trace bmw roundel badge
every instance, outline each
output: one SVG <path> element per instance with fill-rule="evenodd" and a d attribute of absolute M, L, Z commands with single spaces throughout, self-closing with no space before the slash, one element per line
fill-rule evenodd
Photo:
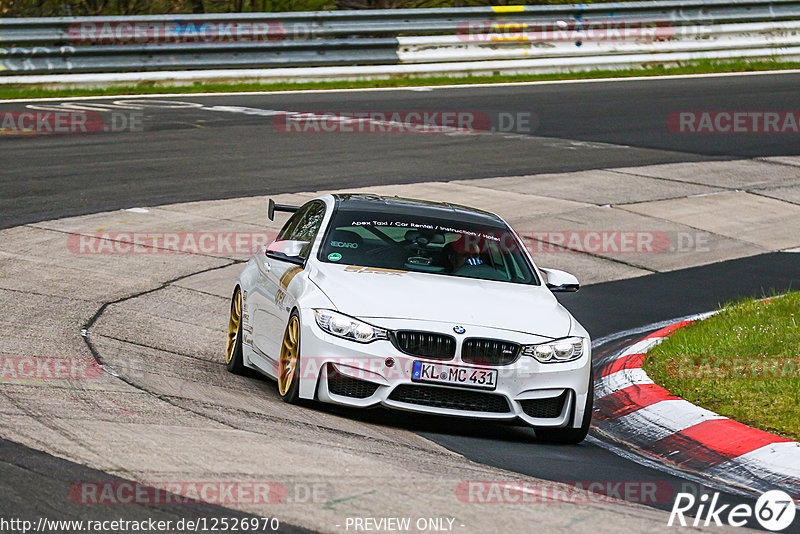
<path fill-rule="evenodd" d="M 464 327 L 460 326 L 455 326 L 453 329 L 454 332 L 458 334 L 464 334 L 466 330 L 465 329 Z"/>

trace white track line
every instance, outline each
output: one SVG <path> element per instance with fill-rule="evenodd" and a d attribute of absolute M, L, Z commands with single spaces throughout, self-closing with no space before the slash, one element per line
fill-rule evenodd
<path fill-rule="evenodd" d="M 634 435 L 646 437 L 646 442 L 653 442 L 682 431 L 697 424 L 710 420 L 726 418 L 709 410 L 702 408 L 682 399 L 663 400 L 618 418 L 614 423 Z"/>
<path fill-rule="evenodd" d="M 653 384 L 653 381 L 642 368 L 633 368 L 631 369 L 624 369 L 600 378 L 595 381 L 595 390 L 596 400 L 613 393 L 634 385 L 649 384 Z"/>
<path fill-rule="evenodd" d="M 696 314 L 688 315 L 677 318 L 670 319 L 619 332 L 593 340 L 592 341 L 592 348 L 594 350 L 607 343 L 623 338 L 651 331 L 655 331 L 675 323 L 690 320 L 701 320 L 717 312 L 713 311 Z"/>
<path fill-rule="evenodd" d="M 54 97 L 23 99 L 10 99 L 0 100 L 0 103 L 35 102 L 41 102 L 85 100 L 97 100 L 115 98 L 155 98 L 229 96 L 253 96 L 289 94 L 347 93 L 356 92 L 417 91 L 427 91 L 443 89 L 465 89 L 503 87 L 518 87 L 544 85 L 575 84 L 586 83 L 617 83 L 626 82 L 727 77 L 800 74 L 800 69 L 787 70 L 740 72 L 695 74 L 655 76 L 644 76 L 613 78 L 582 79 L 516 82 L 434 85 L 428 85 L 393 87 L 366 88 L 317 89 L 239 92 L 218 92 L 196 93 L 189 92 L 177 93 L 165 93 L 131 94 L 77 97 Z"/>
<path fill-rule="evenodd" d="M 732 459 L 707 471 L 708 474 L 715 475 L 719 473 L 726 473 L 736 467 L 755 473 L 774 482 L 781 480 L 796 481 L 800 480 L 800 444 L 796 442 L 780 442 L 770 444 Z"/>

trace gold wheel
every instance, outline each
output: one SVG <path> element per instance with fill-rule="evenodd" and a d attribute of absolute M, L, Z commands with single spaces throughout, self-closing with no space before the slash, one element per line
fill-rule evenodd
<path fill-rule="evenodd" d="M 292 315 L 287 326 L 282 345 L 280 355 L 278 384 L 279 388 L 279 392 L 281 396 L 286 396 L 293 382 L 298 360 L 299 352 L 299 340 L 300 330 L 298 316 Z"/>
<path fill-rule="evenodd" d="M 239 339 L 239 329 L 241 324 L 242 312 L 242 296 L 241 291 L 237 290 L 232 300 L 226 347 L 226 363 L 230 364 L 234 357 Z"/>

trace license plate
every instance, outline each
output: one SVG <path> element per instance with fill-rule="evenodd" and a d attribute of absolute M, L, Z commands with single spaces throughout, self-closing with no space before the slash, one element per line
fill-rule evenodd
<path fill-rule="evenodd" d="M 412 370 L 412 381 L 456 385 L 475 388 L 494 390 L 497 384 L 498 371 L 440 364 L 420 361 L 415 361 Z"/>

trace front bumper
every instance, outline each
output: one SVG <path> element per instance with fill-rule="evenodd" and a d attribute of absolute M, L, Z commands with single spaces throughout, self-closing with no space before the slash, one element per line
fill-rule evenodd
<path fill-rule="evenodd" d="M 512 364 L 501 366 L 476 365 L 460 361 L 461 342 L 466 336 L 455 336 L 457 344 L 455 357 L 447 361 L 422 358 L 402 353 L 389 341 L 381 340 L 363 344 L 339 338 L 326 333 L 317 326 L 312 313 L 306 313 L 301 319 L 302 326 L 300 368 L 300 397 L 354 407 L 367 408 L 381 405 L 395 409 L 434 414 L 494 420 L 520 420 L 532 426 L 551 427 L 580 426 L 587 395 L 590 391 L 589 379 L 591 355 L 588 339 L 581 358 L 572 362 L 543 364 L 530 357 L 521 356 Z M 498 369 L 497 387 L 491 391 L 467 387 L 422 383 L 411 379 L 413 361 L 421 360 L 478 369 Z M 372 324 L 393 330 L 406 329 L 452 334 L 453 324 L 391 319 L 369 319 Z M 506 340 L 523 344 L 540 343 L 549 338 L 508 331 L 467 325 L 469 336 Z"/>

